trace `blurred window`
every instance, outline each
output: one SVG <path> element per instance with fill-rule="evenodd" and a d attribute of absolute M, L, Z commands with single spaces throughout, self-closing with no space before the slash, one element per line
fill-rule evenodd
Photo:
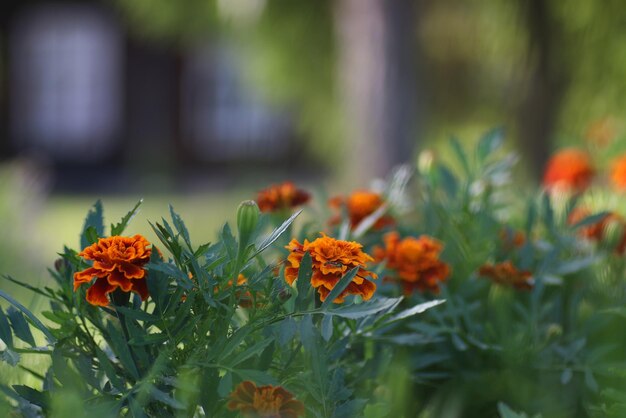
<path fill-rule="evenodd" d="M 122 79 L 122 38 L 117 26 L 96 8 L 86 6 L 56 5 L 48 5 L 29 9 L 14 22 L 10 46 L 11 68 L 11 132 L 17 149 L 43 152 L 58 160 L 96 161 L 109 157 L 114 148 L 121 129 Z"/>
<path fill-rule="evenodd" d="M 189 53 L 185 62 L 182 83 L 182 129 L 184 141 L 195 157 L 205 161 L 224 161 L 242 159 L 271 160 L 283 157 L 288 151 L 289 138 L 293 135 L 290 114 L 272 107 L 261 99 L 256 91 L 245 84 L 242 69 L 244 64 L 234 50 L 222 45 L 195 48 Z"/>

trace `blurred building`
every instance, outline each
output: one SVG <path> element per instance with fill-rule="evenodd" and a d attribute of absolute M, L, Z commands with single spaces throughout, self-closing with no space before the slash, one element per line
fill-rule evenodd
<path fill-rule="evenodd" d="M 244 82 L 242 70 L 245 63 L 236 49 L 223 41 L 212 38 L 184 48 L 151 44 L 131 38 L 116 13 L 99 2 L 84 1 L 79 3 L 10 0 L 2 16 L 0 38 L 2 42 L 0 106 L 0 156 L 4 158 L 27 154 L 50 162 L 56 173 L 61 187 L 79 189 L 113 181 L 118 188 L 139 172 L 165 172 L 176 175 L 190 171 L 203 172 L 243 163 L 250 167 L 279 167 L 299 155 L 292 115 L 290 110 L 271 106 Z"/>

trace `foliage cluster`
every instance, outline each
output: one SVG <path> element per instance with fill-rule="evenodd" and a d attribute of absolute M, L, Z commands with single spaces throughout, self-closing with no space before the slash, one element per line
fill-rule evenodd
<path fill-rule="evenodd" d="M 4 398 L 0 408 L 23 416 L 158 417 L 245 416 L 293 416 L 304 415 L 312 417 L 479 416 L 524 417 L 515 409 L 546 417 L 620 417 L 626 410 L 625 386 L 626 364 L 622 349 L 626 333 L 620 325 L 625 314 L 624 256 L 619 244 L 625 235 L 622 225 L 604 221 L 607 213 L 589 214 L 572 222 L 572 212 L 580 208 L 581 192 L 565 194 L 547 190 L 521 192 L 511 186 L 511 171 L 517 157 L 502 154 L 503 132 L 495 130 L 483 135 L 474 151 L 466 152 L 454 138 L 449 145 L 459 170 L 424 156 L 416 169 L 401 166 L 379 191 L 361 191 L 332 202 L 339 214 L 329 222 L 309 205 L 303 209 L 309 216 L 291 208 L 293 185 L 262 193 L 269 211 L 260 214 L 255 203 L 246 202 L 239 206 L 235 233 L 227 223 L 213 242 L 199 244 L 172 207 L 168 218 L 150 224 L 161 242 L 152 244 L 151 258 L 144 265 L 149 298 L 116 290 L 107 306 L 95 306 L 86 301 L 85 286 L 74 287 L 75 274 L 92 266 L 78 251 L 66 247 L 51 272 L 56 286 L 35 287 L 5 276 L 51 302 L 40 318 L 3 290 L 0 295 L 10 306 L 0 310 L 1 359 L 39 380 L 39 385 L 0 385 Z M 81 236 L 81 249 L 123 233 L 140 204 L 106 232 L 100 201 L 89 211 Z M 325 243 L 357 241 L 373 260 L 364 265 L 333 257 L 333 247 L 309 250 L 321 231 L 337 239 Z M 295 397 L 289 413 L 267 412 L 278 404 L 245 397 L 254 387 Z M 41 355 L 50 360 L 47 370 L 33 370 L 24 359 Z M 375 295 L 356 294 L 354 283 L 376 283 Z M 601 223 L 599 235 L 586 233 Z M 298 205 L 309 197 L 300 191 Z M 234 407 L 249 401 L 248 410 Z"/>

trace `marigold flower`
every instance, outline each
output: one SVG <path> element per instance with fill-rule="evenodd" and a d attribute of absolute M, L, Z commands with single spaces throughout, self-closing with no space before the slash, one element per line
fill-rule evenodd
<path fill-rule="evenodd" d="M 615 160 L 612 165 L 610 176 L 612 182 L 615 187 L 616 188 L 623 191 L 626 190 L 626 155 L 622 155 Z"/>
<path fill-rule="evenodd" d="M 509 228 L 505 228 L 500 231 L 500 238 L 503 242 L 506 249 L 518 248 L 524 245 L 526 241 L 526 237 L 524 233 L 520 231 L 516 231 Z"/>
<path fill-rule="evenodd" d="M 340 210 L 344 207 L 350 220 L 350 225 L 353 227 L 357 226 L 360 222 L 380 208 L 384 203 L 383 197 L 378 193 L 365 190 L 359 190 L 354 192 L 346 198 L 339 196 L 329 199 L 329 207 Z M 382 215 L 373 226 L 374 229 L 379 229 L 395 223 L 393 218 L 388 215 Z M 336 215 L 330 221 L 330 225 L 338 224 L 341 220 L 341 215 Z"/>
<path fill-rule="evenodd" d="M 410 295 L 416 290 L 439 293 L 439 284 L 447 279 L 451 270 L 449 265 L 439 259 L 443 246 L 440 242 L 428 236 L 412 237 L 407 237 L 401 240 L 398 232 L 391 232 L 384 236 L 385 247 L 375 247 L 374 252 L 375 260 L 380 261 L 386 259 L 387 268 L 395 270 L 405 294 Z"/>
<path fill-rule="evenodd" d="M 231 410 L 237 410 L 244 418 L 296 418 L 305 414 L 304 404 L 294 398 L 292 394 L 280 386 L 274 386 L 270 385 L 262 386 L 256 386 L 256 384 L 250 381 L 244 381 L 238 385 L 229 397 L 230 399 L 226 406 Z"/>
<path fill-rule="evenodd" d="M 548 162 L 543 180 L 544 186 L 548 189 L 563 189 L 578 192 L 582 192 L 589 186 L 594 175 L 594 169 L 587 153 L 577 149 L 569 148 L 560 151 L 553 155 Z"/>
<path fill-rule="evenodd" d="M 532 289 L 532 273 L 518 270 L 512 263 L 513 262 L 506 260 L 508 261 L 494 264 L 485 264 L 479 268 L 479 272 L 480 276 L 487 278 L 498 284 L 510 286 L 520 290 L 528 290 Z"/>
<path fill-rule="evenodd" d="M 261 212 L 273 212 L 285 209 L 293 208 L 307 203 L 311 197 L 309 193 L 301 189 L 299 189 L 291 182 L 286 182 L 271 186 L 258 192 L 257 203 Z"/>
<path fill-rule="evenodd" d="M 148 296 L 148 290 L 146 282 L 146 272 L 143 266 L 149 261 L 151 254 L 150 244 L 141 234 L 130 237 L 115 236 L 107 238 L 102 238 L 96 243 L 84 249 L 78 255 L 88 260 L 93 260 L 93 266 L 74 274 L 74 288 L 75 292 L 81 285 L 90 282 L 95 276 L 96 280 L 88 289 L 86 295 L 87 301 L 93 305 L 106 306 L 110 303 L 107 295 L 119 288 L 124 292 L 136 292 L 144 301 Z"/>
<path fill-rule="evenodd" d="M 360 295 L 365 300 L 370 300 L 377 286 L 365 277 L 377 278 L 376 274 L 365 269 L 366 263 L 374 259 L 362 251 L 362 245 L 358 243 L 334 239 L 322 233 L 322 237 L 318 238 L 311 242 L 305 239 L 302 245 L 295 238 L 285 248 L 291 251 L 287 259 L 289 266 L 285 268 L 285 279 L 291 286 L 297 278 L 301 261 L 306 251 L 311 255 L 313 272 L 311 279 L 311 285 L 316 288 L 323 302 L 333 288 L 348 271 L 354 268 L 359 268 L 358 272 L 346 289 L 333 301 L 337 303 L 342 303 L 348 294 Z"/>

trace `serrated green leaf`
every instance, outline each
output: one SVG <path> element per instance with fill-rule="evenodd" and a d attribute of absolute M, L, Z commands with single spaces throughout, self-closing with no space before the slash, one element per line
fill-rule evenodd
<path fill-rule="evenodd" d="M 293 339 L 297 331 L 297 326 L 296 322 L 293 318 L 289 317 L 282 321 L 277 324 L 278 332 L 278 343 L 283 346 Z"/>
<path fill-rule="evenodd" d="M 21 312 L 12 306 L 10 306 L 7 311 L 7 314 L 11 323 L 15 336 L 33 347 L 36 345 L 35 341 L 31 332 L 29 326 Z"/>
<path fill-rule="evenodd" d="M 56 338 L 52 335 L 45 325 L 31 312 L 19 302 L 5 292 L 0 289 L 0 296 L 6 300 L 12 305 L 18 309 L 25 315 L 26 315 L 36 328 L 40 330 L 46 337 L 49 343 L 52 344 L 56 342 Z"/>
<path fill-rule="evenodd" d="M 148 322 L 155 322 L 160 319 L 154 315 L 139 309 L 134 309 L 122 306 L 118 306 L 116 309 L 128 317 L 139 321 Z"/>
<path fill-rule="evenodd" d="M 171 204 L 169 207 L 171 216 L 174 226 L 187 245 L 190 250 L 193 251 L 189 233 L 181 217 L 174 210 L 173 206 Z"/>
<path fill-rule="evenodd" d="M 111 224 L 111 236 L 116 236 L 122 234 L 129 223 L 136 215 L 140 206 L 143 202 L 143 199 L 140 199 L 130 212 L 128 212 L 121 220 L 118 224 Z"/>
<path fill-rule="evenodd" d="M 90 227 L 94 229 L 95 235 L 100 237 L 104 236 L 104 231 L 103 208 L 101 200 L 97 200 L 91 209 L 88 211 L 81 234 L 80 240 L 81 250 L 92 244 L 88 237 L 87 232 Z"/>

